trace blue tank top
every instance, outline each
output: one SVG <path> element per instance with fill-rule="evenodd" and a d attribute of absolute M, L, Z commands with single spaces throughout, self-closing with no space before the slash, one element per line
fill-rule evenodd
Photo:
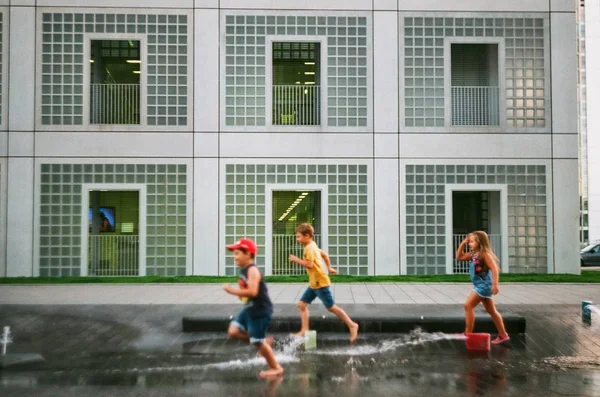
<path fill-rule="evenodd" d="M 258 294 L 253 298 L 249 298 L 245 304 L 246 311 L 250 317 L 256 318 L 270 316 L 273 311 L 273 305 L 268 294 L 268 290 L 261 273 Z M 240 276 L 239 277 L 240 281 L 246 288 L 248 281 L 248 272 L 251 267 L 257 267 L 253 264 L 241 269 Z"/>

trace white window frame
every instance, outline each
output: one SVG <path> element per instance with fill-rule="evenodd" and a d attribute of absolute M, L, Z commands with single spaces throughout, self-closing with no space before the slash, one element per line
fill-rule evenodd
<path fill-rule="evenodd" d="M 273 221 L 272 212 L 273 198 L 273 192 L 278 191 L 319 191 L 321 195 L 321 237 L 320 248 L 327 252 L 328 242 L 328 184 L 266 184 L 265 189 L 265 275 L 269 276 L 272 275 L 273 267 L 272 249 L 273 249 L 272 239 L 273 233 L 272 229 Z"/>
<path fill-rule="evenodd" d="M 444 77 L 445 85 L 445 128 L 452 132 L 470 132 L 474 130 L 485 132 L 502 132 L 506 131 L 507 122 L 506 117 L 506 99 L 505 76 L 505 39 L 502 37 L 446 37 L 444 40 L 444 67 L 445 73 Z M 499 103 L 499 126 L 485 126 L 481 125 L 469 126 L 452 126 L 452 102 L 451 87 L 452 67 L 451 50 L 452 44 L 498 44 L 498 81 L 499 95 L 498 99 Z"/>
<path fill-rule="evenodd" d="M 327 128 L 327 36 L 305 36 L 283 35 L 269 35 L 265 37 L 266 62 L 265 73 L 266 73 L 265 108 L 266 126 L 270 129 L 276 129 L 284 132 L 288 131 L 299 132 L 317 132 Z M 320 43 L 319 75 L 320 79 L 320 125 L 312 126 L 284 125 L 273 125 L 272 121 L 273 117 L 273 100 L 272 96 L 273 84 L 273 61 L 272 56 L 274 42 L 307 43 Z"/>
<path fill-rule="evenodd" d="M 83 127 L 89 130 L 112 131 L 121 131 L 131 129 L 147 128 L 147 39 L 145 34 L 129 34 L 117 33 L 113 34 L 107 33 L 98 33 L 96 34 L 85 34 L 84 39 L 84 52 L 83 107 L 84 111 L 83 120 Z M 91 103 L 90 96 L 91 72 L 91 65 L 89 61 L 91 58 L 91 42 L 100 40 L 111 41 L 126 41 L 131 40 L 140 42 L 140 105 L 140 123 L 131 125 L 111 124 L 90 124 Z"/>
<path fill-rule="evenodd" d="M 446 274 L 454 274 L 454 262 L 457 247 L 454 246 L 453 237 L 453 192 L 458 191 L 473 191 L 496 192 L 500 192 L 500 218 L 501 244 L 500 263 L 502 272 L 509 272 L 508 237 L 508 189 L 506 184 L 445 184 L 445 217 L 446 239 Z"/>
<path fill-rule="evenodd" d="M 146 250 L 147 238 L 146 234 L 147 204 L 147 188 L 145 184 L 82 184 L 81 197 L 81 261 L 80 276 L 84 277 L 88 276 L 88 252 L 89 220 L 89 196 L 91 191 L 103 190 L 112 191 L 135 191 L 139 192 L 139 248 L 138 261 L 139 271 L 138 276 L 146 276 Z"/>

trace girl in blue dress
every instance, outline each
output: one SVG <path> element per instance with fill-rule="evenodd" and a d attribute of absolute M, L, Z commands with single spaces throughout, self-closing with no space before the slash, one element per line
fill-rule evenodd
<path fill-rule="evenodd" d="M 473 290 L 470 294 L 465 303 L 465 333 L 468 334 L 473 332 L 475 320 L 475 307 L 481 302 L 489 314 L 490 314 L 499 334 L 492 342 L 492 344 L 500 344 L 506 342 L 510 339 L 505 329 L 502 317 L 497 310 L 492 296 L 498 294 L 499 272 L 498 265 L 499 261 L 496 255 L 493 253 L 488 235 L 482 231 L 475 231 L 467 236 L 460 245 L 456 253 L 457 260 L 462 261 L 470 261 L 469 270 L 470 276 L 473 283 Z M 465 253 L 465 246 L 469 245 L 470 251 Z"/>

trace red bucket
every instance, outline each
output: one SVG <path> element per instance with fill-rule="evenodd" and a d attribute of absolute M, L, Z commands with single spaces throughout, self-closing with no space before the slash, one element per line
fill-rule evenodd
<path fill-rule="evenodd" d="M 491 335 L 488 333 L 471 333 L 466 335 L 466 344 L 467 350 L 474 351 L 483 351 L 487 352 L 491 350 Z"/>

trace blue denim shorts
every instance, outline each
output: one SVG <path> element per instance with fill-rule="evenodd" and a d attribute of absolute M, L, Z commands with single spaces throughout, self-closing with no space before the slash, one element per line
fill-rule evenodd
<path fill-rule="evenodd" d="M 243 309 L 231 323 L 231 324 L 239 329 L 243 332 L 248 332 L 250 339 L 250 343 L 264 343 L 266 338 L 266 334 L 273 316 L 269 315 L 263 317 L 253 318 L 247 313 L 246 309 Z"/>
<path fill-rule="evenodd" d="M 334 299 L 329 286 L 317 289 L 307 288 L 300 300 L 300 301 L 305 303 L 310 304 L 318 297 L 322 302 L 327 309 L 329 309 L 335 305 Z"/>
<path fill-rule="evenodd" d="M 490 299 L 493 298 L 492 289 L 492 284 L 484 280 L 480 280 L 478 281 L 476 280 L 473 284 L 473 291 L 482 298 L 486 299 Z"/>

